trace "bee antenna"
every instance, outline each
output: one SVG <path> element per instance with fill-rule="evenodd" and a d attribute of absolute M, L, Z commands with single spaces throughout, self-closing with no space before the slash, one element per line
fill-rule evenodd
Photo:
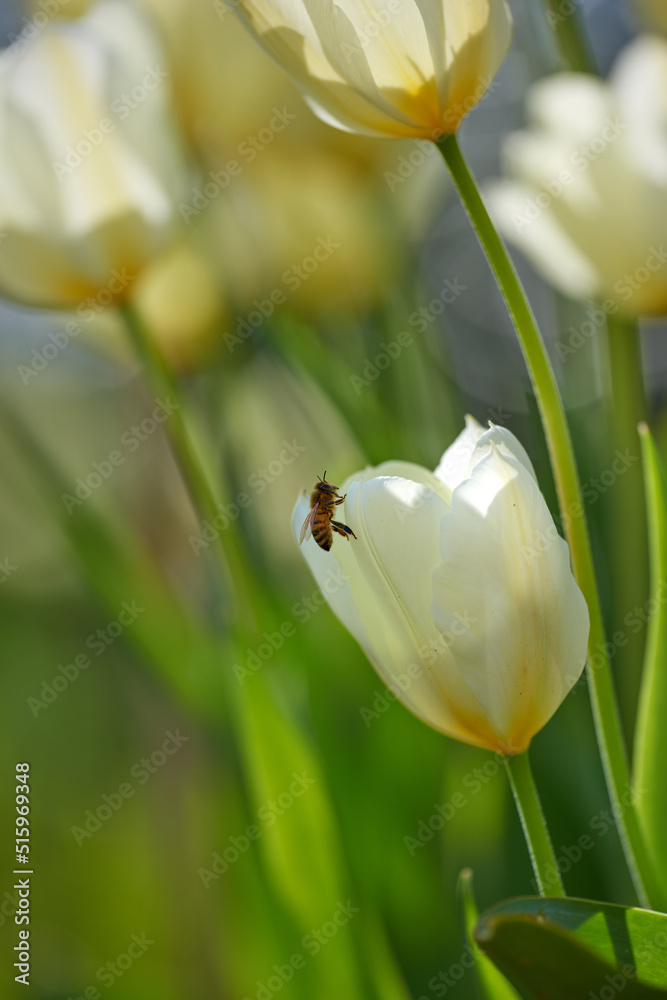
<path fill-rule="evenodd" d="M 326 469 L 323 477 L 319 477 L 321 482 L 325 482 L 326 480 Z"/>

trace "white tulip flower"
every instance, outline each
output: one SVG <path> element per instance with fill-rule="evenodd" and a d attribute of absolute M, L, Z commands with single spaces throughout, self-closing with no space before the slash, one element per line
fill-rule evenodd
<path fill-rule="evenodd" d="M 0 221 L 0 295 L 34 306 L 72 307 L 98 294 L 100 307 L 126 294 L 132 281 L 152 253 L 170 237 L 177 217 L 178 197 L 185 189 L 189 166 L 173 122 L 169 99 L 169 76 L 163 50 L 145 15 L 124 0 L 103 0 L 79 20 L 53 20 L 27 45 L 8 48 L 0 56 Z"/>
<path fill-rule="evenodd" d="M 525 253 L 544 277 L 565 294 L 576 299 L 596 298 L 605 302 L 606 311 L 636 316 L 664 315 L 667 308 L 667 40 L 646 35 L 631 43 L 620 55 L 607 82 L 585 74 L 556 74 L 533 85 L 527 102 L 529 129 L 509 136 L 504 151 L 506 179 L 487 187 L 490 212 L 505 236 Z"/>
<path fill-rule="evenodd" d="M 458 740 L 505 754 L 521 753 L 554 713 L 580 675 L 585 663 L 589 626 L 587 604 L 571 573 L 568 547 L 557 531 L 524 449 L 513 434 L 500 426 L 484 429 L 469 416 L 465 429 L 444 455 L 434 474 L 412 463 L 392 461 L 351 476 L 339 489 L 347 497 L 334 516 L 352 528 L 357 539 L 336 536 L 330 552 L 323 551 L 311 536 L 300 548 L 334 613 L 357 640 L 382 679 L 408 709 L 432 727 Z M 292 521 L 296 539 L 310 507 L 305 495 L 298 501 Z"/>
<path fill-rule="evenodd" d="M 376 136 L 436 139 L 455 132 L 464 116 L 483 98 L 509 49 L 513 25 L 506 0 L 355 0 L 229 0 L 259 43 L 289 72 L 304 91 L 308 103 L 321 119 L 343 130 Z"/>

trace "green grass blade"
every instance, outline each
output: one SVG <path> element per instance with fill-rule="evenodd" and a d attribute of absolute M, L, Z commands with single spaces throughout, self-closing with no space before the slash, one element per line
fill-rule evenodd
<path fill-rule="evenodd" d="M 479 947 L 474 937 L 474 930 L 478 920 L 478 912 L 473 890 L 473 872 L 469 869 L 465 869 L 460 872 L 458 887 L 464 934 L 469 955 L 474 962 L 474 968 L 476 991 L 480 1000 L 520 1000 L 519 995 L 505 977 Z"/>
<path fill-rule="evenodd" d="M 219 694 L 221 682 L 220 658 L 222 654 L 219 641 L 215 639 L 206 625 L 186 607 L 166 581 L 137 538 L 110 517 L 102 516 L 92 505 L 84 504 L 71 514 L 67 513 L 60 499 L 68 489 L 67 480 L 55 461 L 42 446 L 35 433 L 16 412 L 3 405 L 0 409 L 3 421 L 28 462 L 48 512 L 58 524 L 80 570 L 111 618 L 117 615 L 124 602 L 135 602 L 141 610 L 123 635 L 159 671 L 161 678 L 190 704 L 209 715 L 213 706 L 218 709 L 225 704 Z"/>
<path fill-rule="evenodd" d="M 664 849 L 667 826 L 667 783 L 665 779 L 665 763 L 667 759 L 667 484 L 664 466 L 651 433 L 646 425 L 642 425 L 640 431 L 645 481 L 649 536 L 650 564 L 650 596 L 646 606 L 633 611 L 636 621 L 647 620 L 647 642 L 635 737 L 633 783 L 637 814 L 651 855 L 663 888 L 663 907 L 667 902 L 667 857 Z"/>
<path fill-rule="evenodd" d="M 319 761 L 296 720 L 288 716 L 269 691 L 262 676 L 258 674 L 240 687 L 243 726 L 244 762 L 252 799 L 251 811 L 256 818 L 248 832 L 249 839 L 255 839 L 263 857 L 268 876 L 302 935 L 300 956 L 304 959 L 303 976 L 309 979 L 321 1000 L 335 1000 L 339 997 L 361 1000 L 363 992 L 352 939 L 359 933 L 359 902 L 347 883 L 334 814 L 329 799 L 325 777 Z"/>

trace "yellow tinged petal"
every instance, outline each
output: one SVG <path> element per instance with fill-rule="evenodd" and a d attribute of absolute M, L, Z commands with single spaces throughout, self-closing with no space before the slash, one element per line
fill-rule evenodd
<path fill-rule="evenodd" d="M 241 0 L 237 13 L 260 43 L 291 73 L 307 95 L 308 103 L 325 121 L 347 130 L 391 137 L 437 138 L 455 130 L 463 117 L 484 96 L 510 45 L 512 20 L 505 0 L 473 0 L 465 5 L 456 0 L 337 0 L 326 5 L 318 0 Z"/>
<path fill-rule="evenodd" d="M 585 662 L 589 627 L 587 605 L 572 575 L 567 546 L 558 534 L 524 449 L 508 429 L 492 427 L 486 432 L 469 417 L 466 429 L 448 451 L 447 481 L 412 463 L 389 462 L 350 477 L 341 488 L 346 501 L 336 509 L 336 517 L 352 529 L 357 538 L 346 540 L 335 535 L 331 552 L 323 552 L 311 537 L 300 548 L 335 613 L 358 641 L 381 678 L 408 709 L 431 726 L 459 740 L 504 754 L 522 752 L 555 711 L 580 675 Z M 293 524 L 296 541 L 310 506 L 305 495 L 298 505 Z M 332 573 L 340 582 L 330 594 Z"/>

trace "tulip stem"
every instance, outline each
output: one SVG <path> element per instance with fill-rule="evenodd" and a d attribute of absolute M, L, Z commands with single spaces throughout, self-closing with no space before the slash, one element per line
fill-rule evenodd
<path fill-rule="evenodd" d="M 618 827 L 628 865 L 639 900 L 645 906 L 659 891 L 634 808 L 625 806 L 630 780 L 628 760 L 612 678 L 597 584 L 577 466 L 562 399 L 551 363 L 527 298 L 507 251 L 492 222 L 454 134 L 437 141 L 502 293 L 517 333 L 538 403 L 554 475 L 563 527 L 568 541 L 574 574 L 587 602 L 590 618 L 588 680 L 597 736 L 609 794 L 615 815 L 619 815 Z"/>
<path fill-rule="evenodd" d="M 565 893 L 548 829 L 535 783 L 528 755 L 525 751 L 517 756 L 506 757 L 504 761 L 528 848 L 535 876 L 535 882 L 540 895 L 545 895 L 564 897 Z"/>
<path fill-rule="evenodd" d="M 135 308 L 125 303 L 121 310 L 128 334 L 136 354 L 142 362 L 153 392 L 172 401 L 174 405 L 173 411 L 163 426 L 195 511 L 201 522 L 207 519 L 214 522 L 219 513 L 219 502 L 204 463 L 199 454 L 187 417 L 188 410 L 179 387 L 169 371 Z M 221 577 L 229 589 L 235 591 L 237 623 L 250 635 L 257 631 L 252 609 L 253 603 L 246 591 L 245 561 L 233 531 L 228 529 L 223 539 L 223 531 L 216 531 L 216 548 Z"/>
<path fill-rule="evenodd" d="M 564 13 L 562 9 L 562 0 L 546 0 L 547 14 L 547 19 L 554 34 L 557 46 L 566 69 L 571 72 L 588 73 L 595 73 L 589 46 L 582 23 L 581 15 L 577 10 L 573 9 Z"/>
<path fill-rule="evenodd" d="M 640 335 L 637 322 L 616 313 L 608 316 L 607 322 L 609 363 L 612 395 L 610 404 L 611 444 L 610 467 L 616 478 L 608 494 L 609 521 L 606 549 L 608 553 L 611 584 L 611 612 L 610 633 L 623 634 L 628 632 L 624 619 L 633 609 L 644 605 L 649 595 L 648 568 L 648 541 L 644 487 L 638 426 L 648 416 L 642 368 Z M 644 650 L 644 629 L 637 634 L 631 634 L 615 645 L 614 664 L 627 737 L 631 746 L 638 701 Z"/>

